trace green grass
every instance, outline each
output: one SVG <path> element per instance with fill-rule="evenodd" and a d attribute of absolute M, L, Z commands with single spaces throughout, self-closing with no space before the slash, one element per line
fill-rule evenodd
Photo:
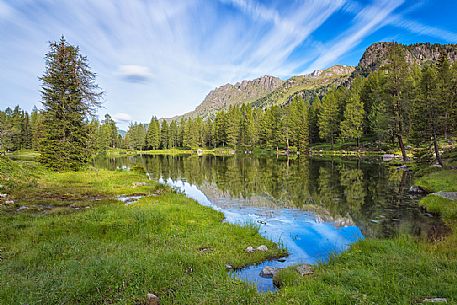
<path fill-rule="evenodd" d="M 133 172 L 90 170 L 82 172 L 56 173 L 44 171 L 37 178 L 35 186 L 27 189 L 10 190 L 9 196 L 16 200 L 16 206 L 0 206 L 0 304 L 143 304 L 147 293 L 152 292 L 160 296 L 162 304 L 240 304 L 248 302 L 258 302 L 262 299 L 254 287 L 230 277 L 225 268 L 226 263 L 238 267 L 285 254 L 276 245 L 260 236 L 255 226 L 237 226 L 222 222 L 223 214 L 210 208 L 201 206 L 194 201 L 145 179 L 145 175 Z M 113 198 L 117 195 L 142 193 L 147 195 L 135 204 L 126 205 Z M 244 252 L 246 246 L 265 244 L 271 250 L 251 254 Z M 147 186 L 135 187 L 132 182 L 148 182 Z M 20 212 L 16 211 L 17 205 L 30 207 Z M 54 207 L 44 209 L 32 208 L 46 204 Z M 200 252 L 201 248 L 210 248 L 209 252 Z M 14 168 L 21 166 L 14 162 L 10 165 Z M 78 210 L 74 207 L 89 207 Z"/>
<path fill-rule="evenodd" d="M 430 192 L 436 192 L 440 191 L 451 192 L 457 192 L 457 170 L 440 170 L 418 179 L 417 178 L 416 184 L 426 190 Z"/>

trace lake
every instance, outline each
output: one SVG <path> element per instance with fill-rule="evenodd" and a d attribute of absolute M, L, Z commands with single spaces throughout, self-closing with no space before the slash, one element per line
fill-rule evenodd
<path fill-rule="evenodd" d="M 261 234 L 287 248 L 289 255 L 282 259 L 276 259 L 231 272 L 233 276 L 255 284 L 260 292 L 276 290 L 271 278 L 263 278 L 258 274 L 266 266 L 281 268 L 300 263 L 313 264 L 326 261 L 333 255 L 344 251 L 353 243 L 364 238 L 390 238 L 402 233 L 432 240 L 443 231 L 444 223 L 437 217 L 428 213 L 417 205 L 418 197 L 408 193 L 413 178 L 411 173 L 385 165 L 379 158 L 354 159 L 301 157 L 297 159 L 247 156 L 239 155 L 222 157 L 212 156 L 176 156 L 153 155 L 115 158 L 100 158 L 95 161 L 96 166 L 111 169 L 125 169 L 139 166 L 144 168 L 150 178 L 172 186 L 203 205 L 211 207 L 224 213 L 226 222 L 241 224 L 255 224 Z"/>

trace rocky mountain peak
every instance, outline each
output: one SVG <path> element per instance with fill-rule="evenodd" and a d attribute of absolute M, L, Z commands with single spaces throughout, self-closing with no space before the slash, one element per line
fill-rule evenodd
<path fill-rule="evenodd" d="M 449 61 L 453 62 L 457 61 L 457 44 L 442 44 L 420 43 L 408 45 L 398 44 L 405 49 L 405 59 L 410 64 L 422 64 L 428 61 L 438 61 L 440 57 L 443 53 L 448 57 Z M 366 49 L 356 69 L 356 74 L 363 75 L 367 75 L 371 72 L 376 70 L 386 63 L 390 49 L 397 43 L 393 42 L 379 42 L 373 44 Z"/>

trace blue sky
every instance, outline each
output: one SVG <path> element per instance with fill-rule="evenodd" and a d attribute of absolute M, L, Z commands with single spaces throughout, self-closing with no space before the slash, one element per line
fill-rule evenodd
<path fill-rule="evenodd" d="M 63 34 L 70 43 L 80 46 L 82 54 L 87 56 L 99 84 L 106 93 L 100 115 L 110 112 L 123 129 L 131 121 L 148 122 L 151 116 L 168 117 L 193 110 L 211 89 L 224 84 L 268 74 L 285 79 L 292 75 L 303 74 L 337 64 L 356 65 L 365 48 L 378 41 L 457 43 L 457 1 L 451 0 L 432 1 L 382 0 L 377 1 L 355 0 L 270 0 L 133 0 L 125 1 L 91 0 L 0 0 L 0 108 L 18 104 L 28 111 L 35 105 L 40 107 L 40 83 L 38 78 L 44 71 L 44 55 L 48 49 L 48 41 L 57 40 Z"/>

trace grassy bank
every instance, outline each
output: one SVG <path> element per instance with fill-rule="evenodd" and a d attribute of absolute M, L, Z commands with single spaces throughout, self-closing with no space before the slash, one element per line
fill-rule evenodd
<path fill-rule="evenodd" d="M 283 254 L 273 243 L 262 238 L 255 227 L 249 226 L 241 227 L 222 222 L 222 214 L 150 181 L 142 173 L 96 170 L 73 173 L 51 173 L 42 169 L 33 179 L 33 185 L 7 189 L 9 199 L 15 202 L 0 205 L 0 304 L 142 304 L 148 291 L 160 296 L 163 304 L 237 304 L 261 300 L 255 288 L 230 277 L 225 268 L 226 263 L 238 267 Z M 21 174 L 24 164 L 5 160 L 3 168 L 9 167 L 2 177 L 8 179 Z M 121 194 L 143 194 L 143 198 L 136 203 L 127 206 L 114 198 Z M 263 243 L 269 247 L 269 252 L 244 253 L 244 249 L 250 245 L 257 246 Z"/>

